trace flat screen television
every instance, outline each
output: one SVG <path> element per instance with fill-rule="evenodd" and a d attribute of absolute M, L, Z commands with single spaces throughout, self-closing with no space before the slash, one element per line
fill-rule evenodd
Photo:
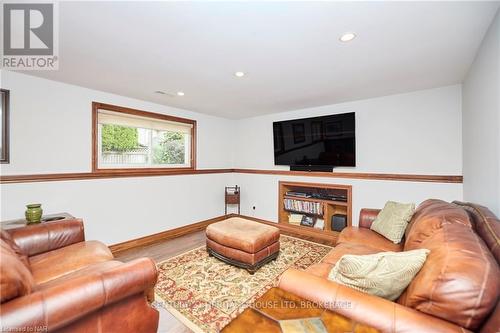
<path fill-rule="evenodd" d="M 356 157 L 355 152 L 355 112 L 317 117 L 275 122 L 273 123 L 274 153 L 275 165 L 285 165 L 290 166 L 292 170 L 317 170 L 330 169 L 334 167 L 343 166 L 351 167 L 355 166 Z"/>

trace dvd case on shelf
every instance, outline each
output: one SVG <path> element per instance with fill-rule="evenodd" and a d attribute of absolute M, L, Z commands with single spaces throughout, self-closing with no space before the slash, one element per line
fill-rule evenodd
<path fill-rule="evenodd" d="M 285 198 L 287 199 L 284 199 L 284 206 L 286 210 L 287 210 L 304 213 L 309 214 L 319 215 L 323 215 L 323 207 L 322 203 L 316 202 L 303 201 L 299 200 L 289 199 Z"/>

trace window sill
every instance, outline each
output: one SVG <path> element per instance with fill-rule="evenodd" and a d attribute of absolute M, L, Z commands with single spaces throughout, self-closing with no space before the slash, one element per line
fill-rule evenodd
<path fill-rule="evenodd" d="M 165 168 L 155 168 L 145 167 L 143 168 L 100 168 L 92 170 L 93 173 L 100 174 L 134 174 L 138 173 L 142 175 L 156 173 L 160 174 L 177 173 L 182 173 L 188 171 L 195 171 L 195 168 L 191 167 L 187 167 Z"/>

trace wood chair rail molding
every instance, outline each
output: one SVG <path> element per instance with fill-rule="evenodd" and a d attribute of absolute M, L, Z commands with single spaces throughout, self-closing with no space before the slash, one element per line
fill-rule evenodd
<path fill-rule="evenodd" d="M 258 174 L 275 175 L 310 177 L 337 178 L 359 179 L 376 180 L 406 181 L 423 182 L 454 183 L 463 183 L 463 176 L 459 175 L 427 175 L 405 174 L 368 173 L 348 172 L 318 172 L 275 170 L 245 169 L 231 169 L 236 173 Z"/>
<path fill-rule="evenodd" d="M 10 175 L 0 176 L 0 184 L 20 183 L 41 182 L 61 181 L 80 180 L 105 179 L 112 178 L 150 177 L 161 176 L 195 175 L 202 174 L 232 173 L 232 169 L 206 169 L 188 170 L 182 169 L 180 170 L 144 170 L 120 172 L 115 171 L 111 172 L 102 171 L 96 172 L 70 173 L 42 174 L 14 175 Z"/>
<path fill-rule="evenodd" d="M 0 175 L 0 184 L 40 182 L 99 179 L 114 178 L 141 177 L 164 176 L 229 173 L 275 175 L 309 177 L 336 178 L 373 180 L 405 181 L 416 182 L 455 183 L 463 183 L 463 177 L 459 175 L 424 175 L 402 174 L 362 173 L 340 172 L 313 172 L 274 170 L 248 169 L 235 169 L 228 168 L 224 169 L 166 170 L 139 170 L 132 172 L 130 170 L 122 172 L 115 171 L 111 172 L 102 171 L 96 172 L 70 173 L 38 174 L 16 175 Z"/>

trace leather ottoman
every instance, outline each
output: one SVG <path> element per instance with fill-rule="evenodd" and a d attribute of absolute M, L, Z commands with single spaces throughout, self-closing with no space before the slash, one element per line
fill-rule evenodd
<path fill-rule="evenodd" d="M 210 225 L 206 228 L 206 234 L 207 250 L 209 254 L 225 262 L 248 270 L 252 274 L 265 264 L 277 258 L 280 247 L 279 239 L 280 235 L 278 228 L 261 223 L 237 217 L 233 217 Z"/>

